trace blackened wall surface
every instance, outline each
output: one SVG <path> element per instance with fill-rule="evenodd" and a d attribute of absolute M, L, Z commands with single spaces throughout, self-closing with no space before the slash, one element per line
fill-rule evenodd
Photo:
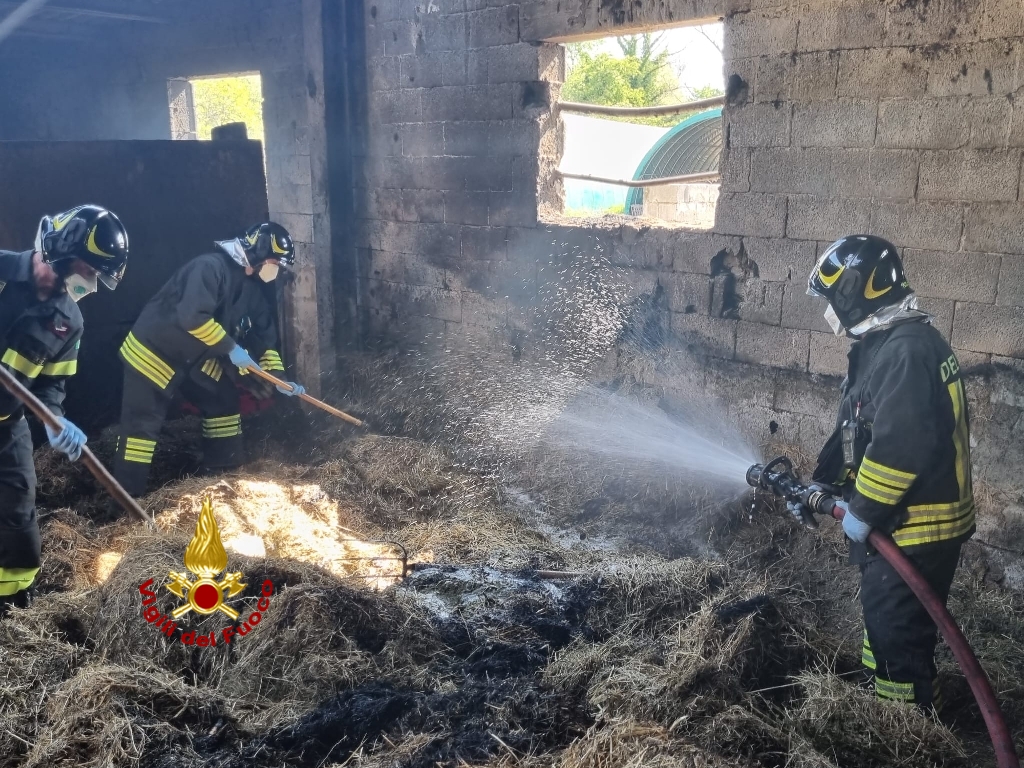
<path fill-rule="evenodd" d="M 146 302 L 184 262 L 211 250 L 213 241 L 236 236 L 254 221 L 268 215 L 262 156 L 259 142 L 221 142 L 121 141 L 117 142 L 0 142 L 0 177 L 7 182 L 0 186 L 0 247 L 12 250 L 31 249 L 39 219 L 90 201 L 116 211 L 129 232 L 130 256 L 125 279 L 113 294 L 105 289 L 81 302 L 86 328 L 80 352 L 79 372 L 68 384 L 67 406 L 69 418 L 90 430 L 117 421 L 123 370 L 116 352 Z"/>

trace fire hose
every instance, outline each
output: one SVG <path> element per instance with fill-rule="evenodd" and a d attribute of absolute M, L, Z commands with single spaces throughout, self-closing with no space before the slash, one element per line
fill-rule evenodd
<path fill-rule="evenodd" d="M 124 489 L 100 462 L 85 444 L 82 448 L 81 460 L 97 480 L 124 509 L 139 520 L 152 526 L 155 522 Z M 0 382 L 42 422 L 52 430 L 58 432 L 63 428 L 56 416 L 9 372 L 4 366 L 0 366 Z"/>
<path fill-rule="evenodd" d="M 868 540 L 875 549 L 900 575 L 918 598 L 940 630 L 958 663 L 979 706 L 994 748 L 997 766 L 1001 768 L 1019 768 L 1020 764 L 1012 737 L 990 683 L 973 650 L 943 602 L 906 555 L 901 551 L 891 537 L 873 529 Z M 764 465 L 756 464 L 750 467 L 746 474 L 747 483 L 755 488 L 770 491 L 786 501 L 801 503 L 806 510 L 803 521 L 810 527 L 817 527 L 812 513 L 827 515 L 841 521 L 846 513 L 828 491 L 802 484 L 796 475 L 791 461 L 785 457 L 779 457 Z"/>

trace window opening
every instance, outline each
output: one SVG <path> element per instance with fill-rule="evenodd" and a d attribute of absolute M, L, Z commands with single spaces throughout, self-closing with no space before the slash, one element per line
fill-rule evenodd
<path fill-rule="evenodd" d="M 264 142 L 264 131 L 262 107 L 262 85 L 259 73 L 243 73 L 227 75 L 188 79 L 176 78 L 169 81 L 168 88 L 172 139 L 210 140 L 213 129 L 227 124 L 241 122 L 245 123 L 247 138 Z"/>

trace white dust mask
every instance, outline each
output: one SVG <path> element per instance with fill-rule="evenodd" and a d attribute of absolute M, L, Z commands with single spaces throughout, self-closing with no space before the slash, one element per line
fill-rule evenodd
<path fill-rule="evenodd" d="M 76 273 L 72 273 L 65 278 L 64 282 L 67 293 L 73 301 L 77 302 L 89 294 L 94 293 L 98 290 L 98 283 L 96 274 L 88 278 L 80 275 Z"/>
<path fill-rule="evenodd" d="M 258 275 L 261 280 L 266 283 L 270 283 L 276 279 L 279 273 L 280 265 L 275 262 L 267 261 L 261 265 L 258 271 Z"/>

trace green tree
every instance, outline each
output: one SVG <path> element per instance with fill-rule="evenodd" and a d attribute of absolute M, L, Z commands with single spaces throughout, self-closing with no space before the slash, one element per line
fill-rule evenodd
<path fill-rule="evenodd" d="M 617 57 L 607 53 L 593 53 L 592 44 L 572 44 L 568 46 L 569 71 L 562 93 L 562 98 L 568 101 L 617 106 L 651 106 L 680 102 L 678 78 L 672 68 L 669 52 L 660 46 L 660 36 L 645 34 L 621 37 L 616 40 L 622 55 Z M 653 118 L 628 118 L 630 122 L 671 125 L 679 121 L 673 116 Z"/>
<path fill-rule="evenodd" d="M 210 139 L 212 128 L 231 122 L 245 122 L 249 139 L 264 141 L 261 83 L 259 75 L 238 76 L 196 79 L 191 81 L 198 139 Z"/>

